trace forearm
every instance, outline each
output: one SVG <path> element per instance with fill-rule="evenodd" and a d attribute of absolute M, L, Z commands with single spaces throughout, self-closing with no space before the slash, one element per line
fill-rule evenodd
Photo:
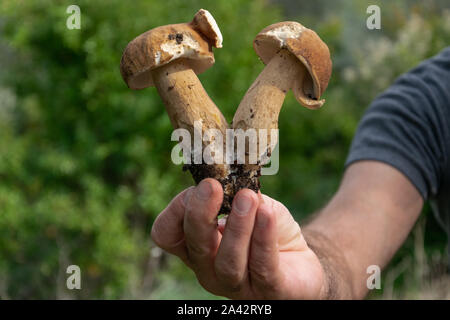
<path fill-rule="evenodd" d="M 362 299 L 368 293 L 367 282 L 367 267 L 375 265 L 383 269 L 404 241 L 416 221 L 422 207 L 423 201 L 415 187 L 397 170 L 383 163 L 367 161 L 356 163 L 348 168 L 345 174 L 340 188 L 331 201 L 301 229 L 308 244 L 318 257 L 326 274 L 326 298 L 335 299 Z"/>

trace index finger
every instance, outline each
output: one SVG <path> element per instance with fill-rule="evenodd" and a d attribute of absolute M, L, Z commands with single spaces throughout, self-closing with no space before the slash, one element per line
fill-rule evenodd
<path fill-rule="evenodd" d="M 214 270 L 214 259 L 221 239 L 221 235 L 217 228 L 217 215 L 223 200 L 223 191 L 219 181 L 208 178 L 201 182 L 192 192 L 186 205 L 186 211 L 184 221 L 184 229 L 189 260 L 195 272 L 200 283 L 207 289 L 212 290 L 216 283 L 216 278 Z"/>
<path fill-rule="evenodd" d="M 185 262 L 187 263 L 187 254 L 183 228 L 183 224 L 185 209 L 184 199 L 194 187 L 191 187 L 178 194 L 158 216 L 152 226 L 151 235 L 152 240 L 160 247 L 166 251 L 179 257 Z"/>

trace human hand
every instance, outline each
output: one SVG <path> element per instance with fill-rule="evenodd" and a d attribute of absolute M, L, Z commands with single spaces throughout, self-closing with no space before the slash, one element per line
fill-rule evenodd
<path fill-rule="evenodd" d="M 204 180 L 196 187 L 188 188 L 176 196 L 157 218 L 152 227 L 151 237 L 156 244 L 168 252 L 177 256 L 194 271 L 200 284 L 211 293 L 234 299 L 319 299 L 325 297 L 327 289 L 326 278 L 322 266 L 314 252 L 309 248 L 297 223 L 284 205 L 268 196 L 245 189 L 238 192 L 233 202 L 232 211 L 228 217 L 225 225 L 217 221 L 217 214 L 221 206 L 223 194 L 222 187 L 218 181 L 209 178 Z"/>

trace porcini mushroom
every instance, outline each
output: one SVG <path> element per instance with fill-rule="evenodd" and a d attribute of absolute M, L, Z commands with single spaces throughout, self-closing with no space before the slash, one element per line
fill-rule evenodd
<path fill-rule="evenodd" d="M 310 109 L 316 109 L 321 107 L 326 100 L 319 100 L 327 86 L 331 74 L 332 64 L 328 47 L 315 32 L 303 26 L 299 23 L 290 21 L 273 24 L 265 28 L 256 36 L 253 45 L 256 52 L 266 66 L 246 93 L 235 114 L 232 123 L 234 129 L 266 129 L 269 136 L 271 129 L 277 129 L 279 114 L 287 91 L 292 89 L 296 99 L 303 106 Z M 249 187 L 255 190 L 259 188 L 259 175 L 261 163 L 249 164 L 247 159 L 241 170 L 240 180 L 238 184 L 242 187 Z M 271 150 L 270 146 L 276 145 L 276 141 L 271 141 L 268 135 L 266 145 L 260 145 L 258 140 L 258 155 L 270 156 Z"/>
<path fill-rule="evenodd" d="M 194 121 L 202 120 L 202 138 L 205 131 L 211 129 L 219 130 L 225 138 L 228 125 L 223 115 L 207 94 L 196 75 L 211 67 L 215 61 L 211 47 L 222 48 L 222 36 L 217 24 L 212 16 L 207 10 L 201 9 L 195 15 L 192 21 L 187 23 L 167 25 L 152 29 L 142 34 L 130 42 L 126 48 L 121 59 L 120 70 L 124 80 L 131 89 L 141 89 L 152 86 L 156 87 L 164 103 L 173 127 L 187 129 L 194 137 Z M 229 167 L 226 163 L 210 165 L 203 163 L 187 165 L 197 183 L 207 177 L 214 178 L 221 182 L 224 189 L 224 204 L 221 211 L 225 213 L 230 211 L 231 206 L 228 200 L 231 192 L 229 173 Z M 202 140 L 204 149 L 209 143 Z M 223 146 L 218 146 L 221 150 L 216 151 L 223 151 Z"/>

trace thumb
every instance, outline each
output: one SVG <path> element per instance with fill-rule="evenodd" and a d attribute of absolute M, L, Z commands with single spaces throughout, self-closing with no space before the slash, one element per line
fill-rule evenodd
<path fill-rule="evenodd" d="M 295 220 L 287 208 L 280 202 L 269 197 L 269 196 L 262 194 L 262 200 L 266 203 L 273 208 L 273 211 L 276 216 L 277 226 L 277 231 L 278 237 L 277 239 L 280 252 L 281 251 L 302 251 L 308 249 L 306 242 L 301 232 L 301 229 L 299 225 Z"/>

